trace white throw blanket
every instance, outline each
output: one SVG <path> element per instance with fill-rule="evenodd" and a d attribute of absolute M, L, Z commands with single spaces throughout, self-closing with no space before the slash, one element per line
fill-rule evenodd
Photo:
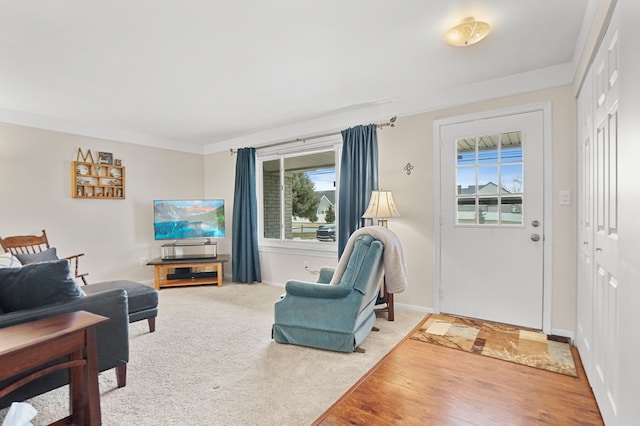
<path fill-rule="evenodd" d="M 407 272 L 402 247 L 397 235 L 387 228 L 379 226 L 367 226 L 359 229 L 353 232 L 349 239 L 331 280 L 331 284 L 338 284 L 345 270 L 357 237 L 364 234 L 369 234 L 384 244 L 383 260 L 385 277 L 385 283 L 387 292 L 392 293 L 399 293 L 405 290 L 408 285 Z"/>

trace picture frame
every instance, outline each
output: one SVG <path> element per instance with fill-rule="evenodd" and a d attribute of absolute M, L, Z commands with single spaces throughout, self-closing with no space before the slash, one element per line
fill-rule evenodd
<path fill-rule="evenodd" d="M 113 154 L 108 152 L 98 152 L 98 163 L 101 164 L 105 164 L 109 165 L 113 164 Z"/>

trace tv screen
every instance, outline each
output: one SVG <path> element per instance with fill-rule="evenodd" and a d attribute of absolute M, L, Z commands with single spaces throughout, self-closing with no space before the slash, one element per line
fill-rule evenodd
<path fill-rule="evenodd" d="M 201 199 L 199 200 L 154 200 L 154 236 L 156 240 L 170 240 L 204 238 L 225 237 L 224 199 Z"/>

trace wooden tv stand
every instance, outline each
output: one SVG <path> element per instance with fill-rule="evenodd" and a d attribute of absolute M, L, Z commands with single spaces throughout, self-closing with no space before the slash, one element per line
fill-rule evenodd
<path fill-rule="evenodd" d="M 165 260 L 158 258 L 151 260 L 146 265 L 154 265 L 154 285 L 157 290 L 163 287 L 185 286 L 209 284 L 216 284 L 221 288 L 223 281 L 223 264 L 229 261 L 229 254 L 223 254 L 211 259 L 179 259 Z M 182 268 L 188 269 L 192 272 L 185 274 L 190 276 L 183 278 L 179 277 L 178 271 Z M 172 278 L 172 275 L 177 276 Z"/>

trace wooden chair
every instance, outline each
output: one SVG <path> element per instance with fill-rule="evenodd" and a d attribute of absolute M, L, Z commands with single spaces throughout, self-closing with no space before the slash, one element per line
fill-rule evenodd
<path fill-rule="evenodd" d="M 6 253 L 8 252 L 14 255 L 21 254 L 32 254 L 42 252 L 50 248 L 45 230 L 42 230 L 42 235 L 40 236 L 29 235 L 25 236 L 13 236 L 4 238 L 0 237 L 0 244 Z M 86 277 L 89 273 L 79 273 L 79 257 L 83 256 L 84 252 L 79 254 L 64 257 L 74 264 L 75 277 L 81 279 L 84 284 L 87 285 Z"/>

